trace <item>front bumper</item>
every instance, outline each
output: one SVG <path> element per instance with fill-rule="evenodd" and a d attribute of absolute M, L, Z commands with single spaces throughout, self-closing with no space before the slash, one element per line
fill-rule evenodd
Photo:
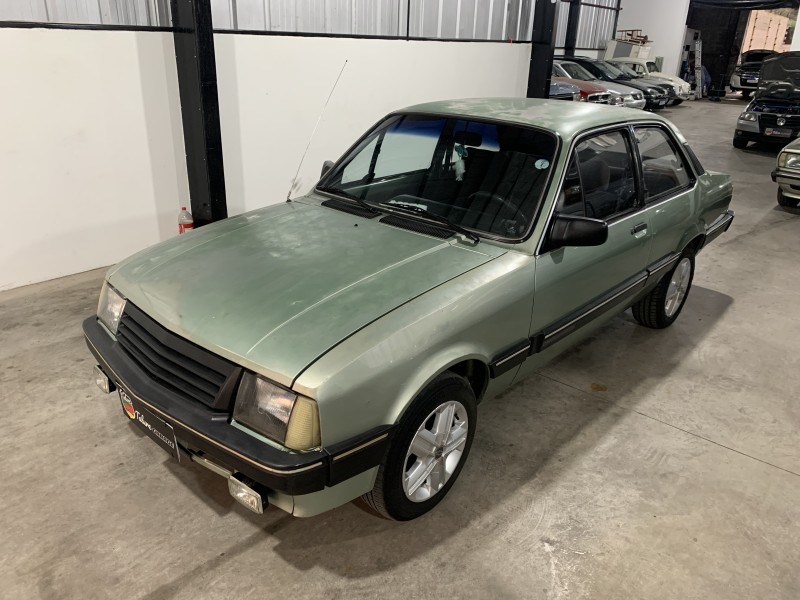
<path fill-rule="evenodd" d="M 730 87 L 735 90 L 758 90 L 758 80 L 757 76 L 754 80 L 752 78 L 743 80 L 741 76 L 736 74 L 731 77 L 730 83 Z"/>
<path fill-rule="evenodd" d="M 377 427 L 351 439 L 314 451 L 300 453 L 283 450 L 270 445 L 231 425 L 229 413 L 216 411 L 205 406 L 178 396 L 156 382 L 139 368 L 93 316 L 84 321 L 83 328 L 88 348 L 95 357 L 103 373 L 118 387 L 174 428 L 177 440 L 183 451 L 192 456 L 200 456 L 246 476 L 270 490 L 292 495 L 309 494 L 337 484 L 379 465 L 387 449 L 394 428 L 390 425 Z"/>
<path fill-rule="evenodd" d="M 800 172 L 791 171 L 784 169 L 778 168 L 771 172 L 772 181 L 777 183 L 785 195 L 794 198 L 800 198 Z"/>
<path fill-rule="evenodd" d="M 648 110 L 660 110 L 664 108 L 672 100 L 666 95 L 661 96 L 657 96 L 651 97 L 645 99 L 646 104 L 645 108 Z"/>
<path fill-rule="evenodd" d="M 643 98 L 639 100 L 632 99 L 628 101 L 624 101 L 624 107 L 628 108 L 639 109 L 645 109 L 647 101 Z"/>
<path fill-rule="evenodd" d="M 739 122 L 735 131 L 735 138 L 745 140 L 749 142 L 757 142 L 786 145 L 790 141 L 797 137 L 797 132 L 793 132 L 791 137 L 786 137 L 768 136 L 762 133 L 758 125 L 751 129 L 748 124 L 746 125 L 740 122 Z"/>

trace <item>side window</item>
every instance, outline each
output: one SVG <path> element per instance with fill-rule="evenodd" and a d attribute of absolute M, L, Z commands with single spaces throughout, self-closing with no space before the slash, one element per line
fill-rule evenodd
<path fill-rule="evenodd" d="M 583 199 L 585 216 L 598 219 L 609 220 L 636 207 L 638 197 L 633 157 L 627 136 L 618 130 L 594 136 L 578 143 L 573 160 L 576 164 L 580 182 L 580 193 Z"/>
<path fill-rule="evenodd" d="M 642 165 L 645 188 L 645 202 L 649 202 L 692 184 L 693 176 L 687 169 L 681 154 L 677 151 L 676 146 L 665 131 L 657 127 L 641 127 L 635 129 L 635 135 L 642 161 Z"/>

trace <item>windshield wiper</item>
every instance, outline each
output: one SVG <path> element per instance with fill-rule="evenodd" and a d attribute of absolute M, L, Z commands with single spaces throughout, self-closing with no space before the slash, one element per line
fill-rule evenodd
<path fill-rule="evenodd" d="M 480 237 L 474 233 L 462 227 L 443 216 L 439 215 L 417 205 L 404 203 L 395 201 L 391 201 L 388 203 L 381 203 L 380 206 L 389 210 L 422 216 L 446 226 L 453 231 L 463 235 L 475 243 L 480 243 Z"/>
<path fill-rule="evenodd" d="M 376 215 L 381 214 L 381 211 L 371 205 L 361 198 L 355 195 L 341 189 L 332 187 L 317 187 L 316 189 L 319 191 L 325 192 L 339 196 L 355 202 L 360 206 L 371 213 Z"/>

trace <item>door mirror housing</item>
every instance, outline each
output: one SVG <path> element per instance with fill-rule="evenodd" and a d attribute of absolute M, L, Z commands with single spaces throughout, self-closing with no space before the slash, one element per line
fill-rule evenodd
<path fill-rule="evenodd" d="M 321 174 L 320 178 L 323 178 L 330 170 L 334 165 L 334 162 L 330 160 L 326 160 L 323 164 L 321 170 Z"/>
<path fill-rule="evenodd" d="M 567 215 L 556 215 L 552 226 L 549 245 L 551 250 L 567 246 L 598 246 L 604 244 L 608 237 L 608 224 L 603 220 L 581 216 Z"/>

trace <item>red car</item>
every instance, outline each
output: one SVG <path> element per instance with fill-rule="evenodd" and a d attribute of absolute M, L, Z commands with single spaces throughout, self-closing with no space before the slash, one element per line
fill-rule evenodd
<path fill-rule="evenodd" d="M 564 83 L 568 83 L 574 85 L 580 89 L 581 96 L 581 100 L 595 103 L 622 106 L 623 102 L 621 95 L 612 93 L 607 89 L 588 81 L 554 76 L 552 80 Z"/>

